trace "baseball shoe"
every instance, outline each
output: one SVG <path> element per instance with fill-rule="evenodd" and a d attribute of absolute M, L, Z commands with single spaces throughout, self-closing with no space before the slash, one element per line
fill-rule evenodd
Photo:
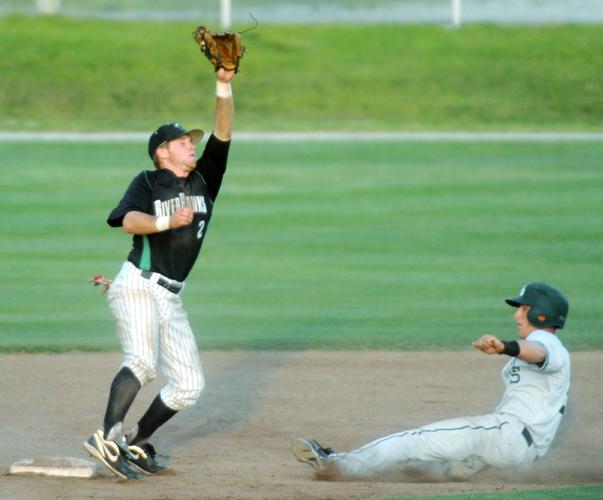
<path fill-rule="evenodd" d="M 472 476 L 488 467 L 486 463 L 479 455 L 471 455 L 463 460 L 455 462 L 448 462 L 446 468 L 446 473 L 447 479 L 455 481 L 470 481 Z"/>
<path fill-rule="evenodd" d="M 149 443 L 134 445 L 129 445 L 124 441 L 123 445 L 127 451 L 124 455 L 128 462 L 136 467 L 137 469 L 146 474 L 156 474 L 163 471 L 167 468 L 159 464 L 156 459 L 157 454 L 155 448 Z"/>
<path fill-rule="evenodd" d="M 291 443 L 291 450 L 294 457 L 299 461 L 310 465 L 318 472 L 322 471 L 329 461 L 329 457 L 334 451 L 330 448 L 324 448 L 316 440 L 305 438 L 298 438 Z"/>
<path fill-rule="evenodd" d="M 82 444 L 90 455 L 100 461 L 111 470 L 111 472 L 121 479 L 140 479 L 141 474 L 132 468 L 124 456 L 124 451 L 116 442 L 104 439 L 103 429 L 99 429 Z"/>

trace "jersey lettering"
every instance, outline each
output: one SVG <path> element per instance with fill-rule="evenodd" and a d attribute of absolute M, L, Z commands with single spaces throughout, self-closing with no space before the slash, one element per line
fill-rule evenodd
<path fill-rule="evenodd" d="M 207 208 L 204 196 L 200 195 L 188 196 L 181 192 L 178 197 L 163 201 L 159 200 L 154 200 L 154 210 L 156 216 L 171 216 L 180 208 L 192 208 L 197 213 L 207 213 Z"/>
<path fill-rule="evenodd" d="M 521 378 L 520 373 L 520 367 L 515 365 L 511 367 L 509 382 L 512 384 L 520 383 L 519 382 Z"/>
<path fill-rule="evenodd" d="M 520 367 L 516 363 L 515 358 L 512 363 L 506 367 L 505 371 L 505 375 L 508 380 L 510 384 L 516 384 L 520 382 L 521 378 L 521 371 Z"/>
<path fill-rule="evenodd" d="M 197 233 L 197 239 L 201 239 L 203 235 L 203 231 L 205 227 L 205 221 L 203 220 L 202 219 L 199 223 L 199 229 Z"/>

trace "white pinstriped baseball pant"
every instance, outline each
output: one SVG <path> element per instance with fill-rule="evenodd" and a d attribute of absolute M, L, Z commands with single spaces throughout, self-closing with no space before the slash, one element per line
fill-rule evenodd
<path fill-rule="evenodd" d="M 161 398 L 168 407 L 177 411 L 194 404 L 199 397 L 204 387 L 204 378 L 198 349 L 180 295 L 171 292 L 156 283 L 161 274 L 153 273 L 149 279 L 143 278 L 139 269 L 127 260 L 108 290 L 107 299 L 111 311 L 116 321 L 117 335 L 121 343 L 124 356 L 122 366 L 130 369 L 143 386 L 156 376 L 156 368 L 158 364 L 168 382 L 160 391 Z M 172 284 L 185 285 L 163 277 Z"/>
<path fill-rule="evenodd" d="M 526 426 L 514 415 L 499 413 L 485 415 L 448 419 L 413 429 L 385 436 L 349 452 L 337 453 L 329 457 L 329 464 L 345 475 L 366 475 L 382 473 L 395 466 L 414 461 L 461 461 L 473 455 L 480 456 L 489 466 L 505 466 L 532 463 L 536 457 L 535 447 L 527 442 L 522 432 Z"/>

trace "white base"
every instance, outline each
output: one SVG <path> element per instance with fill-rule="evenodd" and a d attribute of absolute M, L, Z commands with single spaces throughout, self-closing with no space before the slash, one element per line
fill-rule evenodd
<path fill-rule="evenodd" d="M 9 470 L 9 474 L 34 474 L 47 476 L 64 477 L 90 478 L 96 475 L 98 471 L 98 463 L 78 458 L 62 457 L 43 457 L 41 458 L 29 458 L 18 461 L 12 464 Z"/>

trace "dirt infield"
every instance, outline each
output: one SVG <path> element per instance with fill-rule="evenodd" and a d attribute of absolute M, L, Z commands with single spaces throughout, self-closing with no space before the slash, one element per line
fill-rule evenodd
<path fill-rule="evenodd" d="M 361 352 L 304 351 L 298 352 L 202 352 L 207 386 L 198 405 L 181 413 L 158 431 L 154 442 L 170 470 L 162 475 L 123 484 L 104 474 L 93 479 L 65 479 L 6 475 L 11 463 L 24 458 L 54 456 L 88 458 L 80 443 L 100 425 L 110 383 L 120 363 L 120 354 L 77 353 L 61 354 L 12 354 L 0 356 L 0 385 L 2 395 L 0 437 L 0 490 L 2 498 L 21 499 L 46 498 L 154 498 L 338 498 L 431 495 L 578 485 L 603 482 L 603 429 L 599 422 L 602 397 L 600 382 L 602 353 L 572 353 L 572 388 L 569 407 L 558 438 L 548 456 L 526 471 L 484 471 L 471 483 L 363 482 L 315 481 L 309 468 L 291 458 L 288 440 L 298 436 L 311 436 L 338 450 L 349 449 L 386 434 L 451 416 L 486 413 L 495 408 L 503 388 L 499 373 L 505 357 L 480 355 L 476 352 Z M 154 397 L 162 382 L 158 380 L 142 391 L 129 414 L 126 426 L 132 424 Z"/>

